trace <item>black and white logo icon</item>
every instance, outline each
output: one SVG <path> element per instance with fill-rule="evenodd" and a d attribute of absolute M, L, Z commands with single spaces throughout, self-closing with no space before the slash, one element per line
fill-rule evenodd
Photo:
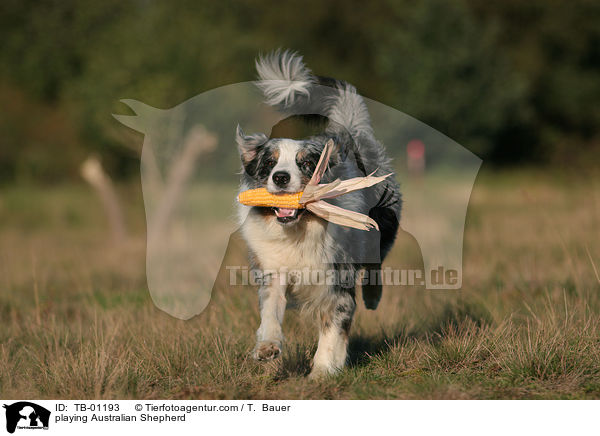
<path fill-rule="evenodd" d="M 50 416 L 51 412 L 45 408 L 31 402 L 22 401 L 7 405 L 2 405 L 6 410 L 6 430 L 10 433 L 14 433 L 16 429 L 48 429 Z"/>

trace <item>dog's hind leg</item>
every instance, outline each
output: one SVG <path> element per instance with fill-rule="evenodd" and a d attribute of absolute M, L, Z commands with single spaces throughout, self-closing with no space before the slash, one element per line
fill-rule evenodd
<path fill-rule="evenodd" d="M 260 326 L 256 333 L 257 339 L 257 343 L 253 351 L 253 357 L 257 360 L 270 360 L 278 357 L 281 353 L 283 340 L 282 325 L 285 309 L 286 308 L 285 285 L 278 282 L 278 278 L 274 278 L 270 284 L 262 286 L 259 290 L 259 298 L 261 321 Z"/>
<path fill-rule="evenodd" d="M 309 377 L 314 379 L 338 372 L 345 366 L 347 358 L 348 336 L 356 304 L 353 293 L 347 292 L 339 292 L 335 297 L 328 309 L 320 314 L 319 318 L 319 338 L 317 350 L 314 357 L 312 370 Z"/>
<path fill-rule="evenodd" d="M 386 186 L 377 205 L 369 211 L 369 216 L 377 222 L 380 232 L 380 239 L 379 244 L 380 250 L 379 263 L 370 263 L 363 265 L 367 275 L 363 281 L 362 290 L 363 300 L 366 308 L 372 310 L 376 309 L 382 297 L 382 271 L 381 264 L 390 250 L 396 238 L 399 226 L 399 210 L 401 203 L 400 195 L 394 189 L 390 189 Z"/>
<path fill-rule="evenodd" d="M 376 309 L 382 296 L 382 278 L 381 263 L 377 264 L 370 264 L 364 265 L 366 272 L 366 276 L 362 284 L 362 296 L 366 308 L 372 310 Z"/>

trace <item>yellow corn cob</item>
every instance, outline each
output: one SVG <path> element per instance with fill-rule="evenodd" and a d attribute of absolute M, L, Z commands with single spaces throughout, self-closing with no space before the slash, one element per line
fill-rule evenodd
<path fill-rule="evenodd" d="M 242 192 L 238 195 L 238 201 L 242 204 L 249 206 L 271 207 L 275 207 L 293 209 L 300 209 L 305 207 L 298 202 L 302 196 L 303 192 L 300 192 L 288 194 L 273 194 L 269 192 L 264 188 L 259 188 L 257 189 L 253 189 Z"/>

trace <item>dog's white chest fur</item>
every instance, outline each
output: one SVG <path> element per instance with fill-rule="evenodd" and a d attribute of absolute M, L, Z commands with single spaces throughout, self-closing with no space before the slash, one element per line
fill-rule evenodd
<path fill-rule="evenodd" d="M 275 218 L 249 214 L 242 227 L 243 235 L 250 248 L 256 255 L 262 270 L 272 269 L 279 270 L 285 268 L 290 269 L 323 269 L 328 264 L 332 262 L 332 243 L 331 236 L 326 232 L 327 225 L 325 221 L 312 216 L 303 218 L 298 224 L 291 227 L 284 227 L 277 223 Z"/>

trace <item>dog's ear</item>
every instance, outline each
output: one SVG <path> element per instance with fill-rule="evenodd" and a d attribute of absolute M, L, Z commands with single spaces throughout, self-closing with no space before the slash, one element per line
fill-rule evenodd
<path fill-rule="evenodd" d="M 331 157 L 331 164 L 338 164 L 347 160 L 348 155 L 352 154 L 355 147 L 353 138 L 349 131 L 342 125 L 330 119 L 325 132 L 329 139 L 333 139 L 335 145 Z"/>
<path fill-rule="evenodd" d="M 334 141 L 334 149 L 333 149 L 330 161 L 332 166 L 345 162 L 349 158 L 354 161 L 359 170 L 366 176 L 367 174 L 362 157 L 354 139 L 347 131 L 342 130 L 331 136 Z"/>
<path fill-rule="evenodd" d="M 242 162 L 245 167 L 251 163 L 256 157 L 261 147 L 266 143 L 268 139 L 266 135 L 262 133 L 259 133 L 251 135 L 245 135 L 239 124 L 236 129 L 236 141 Z"/>
<path fill-rule="evenodd" d="M 341 163 L 345 161 L 348 154 L 348 148 L 344 139 L 336 135 L 334 137 L 333 135 L 328 138 L 333 140 L 333 145 L 331 154 L 329 164 L 332 167 Z"/>

